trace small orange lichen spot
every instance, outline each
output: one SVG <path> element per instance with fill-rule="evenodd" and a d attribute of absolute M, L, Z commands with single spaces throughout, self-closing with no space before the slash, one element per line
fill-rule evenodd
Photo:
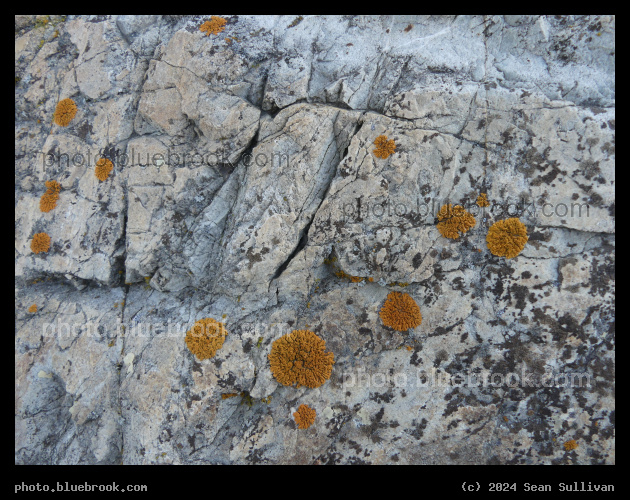
<path fill-rule="evenodd" d="M 411 346 L 406 346 L 406 348 L 408 351 L 412 351 L 413 349 L 413 347 Z"/>
<path fill-rule="evenodd" d="M 238 396 L 238 393 L 225 393 L 221 395 L 221 396 L 223 400 Z"/>
<path fill-rule="evenodd" d="M 38 305 L 34 304 L 29 307 L 28 312 L 33 313 L 37 312 L 37 306 Z"/>
<path fill-rule="evenodd" d="M 48 192 L 53 193 L 59 193 L 61 189 L 61 186 L 59 182 L 55 180 L 50 180 L 52 181 L 46 181 L 45 184 L 46 187 Z"/>
<path fill-rule="evenodd" d="M 526 226 L 517 218 L 511 218 L 498 221 L 491 226 L 486 237 L 487 246 L 493 255 L 505 257 L 509 259 L 517 256 L 523 249 L 528 240 Z"/>
<path fill-rule="evenodd" d="M 369 277 L 368 280 L 369 282 L 373 282 L 374 280 L 374 278 L 373 277 Z"/>
<path fill-rule="evenodd" d="M 384 325 L 392 328 L 398 331 L 405 331 L 411 328 L 415 328 L 421 324 L 422 318 L 419 307 L 413 298 L 409 294 L 401 292 L 390 292 L 386 300 L 379 313 Z"/>
<path fill-rule="evenodd" d="M 480 254 L 482 251 L 481 249 L 477 249 L 477 250 Z"/>
<path fill-rule="evenodd" d="M 508 422 L 509 420 L 507 416 L 504 416 L 503 418 L 505 422 Z"/>
<path fill-rule="evenodd" d="M 72 99 L 67 98 L 58 102 L 54 115 L 54 121 L 58 126 L 66 127 L 75 116 L 77 111 L 77 107 L 75 103 Z"/>
<path fill-rule="evenodd" d="M 488 202 L 486 193 L 481 193 L 478 197 L 476 201 L 476 204 L 480 207 L 485 207 L 489 206 L 489 202 Z"/>
<path fill-rule="evenodd" d="M 356 276 L 350 276 L 351 282 L 355 283 L 362 282 L 364 278 Z"/>
<path fill-rule="evenodd" d="M 271 372 L 278 382 L 287 386 L 297 384 L 297 388 L 304 386 L 310 388 L 317 388 L 330 378 L 334 361 L 334 354 L 330 352 L 325 352 L 326 342 L 310 330 L 294 330 L 274 341 L 268 358 L 270 362 Z"/>
<path fill-rule="evenodd" d="M 95 176 L 101 181 L 106 181 L 110 174 L 113 169 L 113 164 L 109 159 L 105 158 L 100 158 L 96 163 L 95 172 Z"/>
<path fill-rule="evenodd" d="M 214 36 L 221 32 L 225 29 L 224 27 L 227 22 L 226 19 L 216 16 L 211 16 L 210 20 L 205 22 L 201 25 L 199 29 L 203 32 L 205 32 L 207 37 L 211 32 Z"/>
<path fill-rule="evenodd" d="M 569 440 L 564 443 L 564 447 L 566 451 L 570 451 L 575 449 L 578 448 L 578 445 L 576 441 L 574 440 Z"/>
<path fill-rule="evenodd" d="M 394 140 L 388 140 L 386 135 L 381 135 L 375 139 L 374 143 L 377 147 L 373 152 L 376 157 L 380 158 L 385 159 L 395 152 L 396 146 Z"/>
<path fill-rule="evenodd" d="M 301 404 L 298 409 L 293 415 L 295 421 L 298 425 L 298 429 L 306 429 L 310 427 L 314 422 L 316 415 L 316 411 L 305 404 Z"/>
<path fill-rule="evenodd" d="M 437 228 L 444 237 L 453 239 L 457 239 L 460 235 L 465 233 L 475 226 L 476 222 L 474 217 L 460 205 L 453 206 L 450 204 L 445 204 L 440 210 L 437 215 L 438 221 Z"/>
<path fill-rule="evenodd" d="M 211 318 L 205 318 L 197 321 L 187 333 L 185 339 L 188 349 L 200 360 L 211 358 L 216 354 L 217 350 L 222 347 L 228 333 L 223 323 L 220 323 Z"/>
<path fill-rule="evenodd" d="M 231 44 L 232 40 L 231 38 L 227 37 L 225 39 L 226 43 Z"/>
<path fill-rule="evenodd" d="M 38 233 L 33 236 L 31 243 L 31 250 L 36 254 L 42 252 L 46 253 L 49 249 L 51 240 L 49 235 L 45 233 Z"/>

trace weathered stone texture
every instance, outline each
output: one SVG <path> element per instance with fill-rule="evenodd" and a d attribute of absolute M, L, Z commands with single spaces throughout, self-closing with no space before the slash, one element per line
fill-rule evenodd
<path fill-rule="evenodd" d="M 209 16 L 15 16 L 15 246 L 16 334 L 15 462 L 21 464 L 329 464 L 614 464 L 615 80 L 615 16 L 226 16 L 225 31 L 209 37 L 198 28 Z M 272 377 L 267 358 L 274 340 L 294 329 L 310 329 L 322 338 L 336 359 L 330 380 L 316 389 L 284 387 Z M 195 321 L 208 316 L 225 323 L 229 336 L 215 357 L 200 362 L 188 350 L 183 338 Z M 485 237 L 493 222 L 518 216 L 530 237 L 521 254 L 511 260 L 492 255 Z M 421 307 L 422 324 L 406 333 L 384 327 L 378 313 L 391 290 L 408 292 Z M 436 227 L 438 210 L 446 203 L 463 204 L 477 224 L 457 240 L 443 238 Z M 52 123 L 58 100 L 74 99 L 78 113 L 66 128 Z M 62 184 L 56 208 L 43 214 L 38 203 L 50 179 Z M 292 415 L 301 403 L 317 410 L 316 422 L 307 430 L 298 429 Z M 34 255 L 29 246 L 34 233 L 50 234 L 51 250 Z M 374 140 L 382 135 L 395 142 L 395 152 L 387 158 L 376 157 Z M 107 180 L 97 180 L 93 168 L 100 157 L 110 158 L 114 169 Z M 479 193 L 487 193 L 489 208 L 475 205 Z M 574 439 L 579 448 L 568 452 L 563 444 Z"/>

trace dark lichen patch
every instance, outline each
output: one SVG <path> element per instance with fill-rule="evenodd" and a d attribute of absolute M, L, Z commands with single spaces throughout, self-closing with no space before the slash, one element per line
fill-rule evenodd
<path fill-rule="evenodd" d="M 375 414 L 370 417 L 371 424 L 360 427 L 361 433 L 370 438 L 373 443 L 379 443 L 384 440 L 378 434 L 378 430 L 383 428 L 387 428 L 389 426 L 382 421 L 385 409 L 383 405 L 380 410 Z"/>
<path fill-rule="evenodd" d="M 411 424 L 412 428 L 406 432 L 412 436 L 417 440 L 420 440 L 423 436 L 426 428 L 428 424 L 427 418 L 423 418 L 419 423 L 417 419 L 413 419 Z"/>
<path fill-rule="evenodd" d="M 383 403 L 381 402 L 389 403 L 395 399 L 394 395 L 389 391 L 385 393 L 370 393 L 369 399 L 376 402 L 377 403 Z"/>
<path fill-rule="evenodd" d="M 419 253 L 418 253 L 413 257 L 412 262 L 412 264 L 415 270 L 416 269 L 421 265 L 423 258 L 421 254 Z"/>
<path fill-rule="evenodd" d="M 514 307 L 521 310 L 524 310 L 527 304 L 527 298 L 531 302 L 536 302 L 537 299 L 535 298 L 534 294 L 529 294 L 529 291 L 527 287 L 522 285 L 516 284 L 512 284 L 510 287 L 510 291 L 516 300 Z"/>

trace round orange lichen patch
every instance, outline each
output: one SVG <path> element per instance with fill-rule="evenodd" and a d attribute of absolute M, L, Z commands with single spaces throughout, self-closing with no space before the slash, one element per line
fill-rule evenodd
<path fill-rule="evenodd" d="M 488 202 L 486 193 L 480 193 L 476 201 L 476 204 L 480 207 L 486 207 L 490 205 L 489 200 Z"/>
<path fill-rule="evenodd" d="M 67 98 L 60 101 L 57 105 L 54 115 L 54 121 L 58 126 L 66 127 L 75 116 L 77 111 L 77 107 L 75 103 L 72 99 Z"/>
<path fill-rule="evenodd" d="M 31 243 L 31 250 L 36 254 L 42 252 L 46 253 L 49 249 L 51 240 L 49 235 L 45 233 L 38 233 L 33 236 Z"/>
<path fill-rule="evenodd" d="M 326 342 L 310 330 L 295 330 L 290 333 L 284 335 L 273 342 L 271 351 L 268 357 L 273 375 L 279 383 L 287 386 L 297 384 L 298 388 L 302 386 L 313 388 L 319 387 L 330 378 L 334 361 L 334 354 L 330 352 L 325 352 Z"/>
<path fill-rule="evenodd" d="M 457 239 L 460 235 L 465 233 L 475 226 L 476 222 L 474 217 L 460 205 L 452 206 L 451 204 L 443 205 L 437 215 L 438 221 L 437 228 L 444 237 L 453 239 Z"/>
<path fill-rule="evenodd" d="M 578 448 L 578 445 L 576 441 L 574 440 L 569 440 L 564 443 L 564 447 L 566 451 L 570 451 Z"/>
<path fill-rule="evenodd" d="M 113 164 L 109 159 L 105 158 L 100 158 L 96 163 L 95 172 L 95 176 L 101 181 L 106 181 L 110 174 L 113 169 Z"/>
<path fill-rule="evenodd" d="M 386 135 L 381 135 L 375 139 L 374 143 L 377 147 L 373 152 L 376 157 L 380 158 L 385 159 L 395 152 L 395 148 L 396 146 L 394 140 L 388 140 Z"/>
<path fill-rule="evenodd" d="M 59 195 L 54 193 L 50 193 L 46 192 L 40 199 L 40 212 L 48 212 L 54 209 L 56 205 Z"/>
<path fill-rule="evenodd" d="M 37 312 L 37 306 L 38 305 L 34 304 L 30 306 L 28 310 L 29 313 L 33 313 Z"/>
<path fill-rule="evenodd" d="M 505 257 L 509 259 L 517 256 L 523 249 L 528 240 L 526 226 L 517 218 L 511 218 L 498 221 L 491 226 L 486 237 L 487 246 L 493 255 Z"/>
<path fill-rule="evenodd" d="M 301 404 L 298 409 L 293 415 L 295 421 L 298 425 L 298 429 L 306 429 L 310 427 L 314 422 L 316 415 L 316 411 L 305 404 Z"/>
<path fill-rule="evenodd" d="M 421 324 L 422 318 L 419 307 L 413 298 L 409 294 L 400 292 L 390 292 L 386 300 L 379 313 L 384 325 L 392 328 L 398 331 L 405 331 L 411 328 L 415 328 Z"/>
<path fill-rule="evenodd" d="M 197 321 L 187 333 L 185 339 L 188 349 L 200 360 L 211 358 L 216 354 L 217 350 L 222 347 L 228 333 L 223 323 L 220 323 L 211 318 L 205 318 Z"/>
<path fill-rule="evenodd" d="M 210 35 L 210 33 L 216 35 L 221 32 L 225 29 L 224 27 L 227 22 L 226 19 L 216 16 L 211 16 L 210 20 L 203 23 L 199 28 L 201 31 L 206 33 L 206 37 Z"/>

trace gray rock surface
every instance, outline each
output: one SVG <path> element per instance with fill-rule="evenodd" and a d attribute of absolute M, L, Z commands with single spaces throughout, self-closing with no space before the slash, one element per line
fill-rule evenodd
<path fill-rule="evenodd" d="M 615 16 L 226 16 L 225 31 L 207 36 L 198 27 L 211 16 L 15 16 L 15 299 L 15 460 L 16 464 L 614 464 L 615 76 Z M 331 379 L 317 389 L 284 387 L 273 378 L 267 358 L 274 340 L 294 329 L 310 329 L 323 338 L 335 358 Z M 489 226 L 507 217 L 520 217 L 530 237 L 521 254 L 512 259 L 494 256 L 485 245 Z M 208 317 L 224 322 L 229 334 L 215 357 L 200 362 L 187 348 L 183 338 L 196 320 Z M 408 292 L 422 309 L 422 325 L 403 333 L 384 326 L 378 313 L 390 291 Z M 434 217 L 444 203 L 463 204 L 474 214 L 477 226 L 455 241 L 441 236 Z M 67 128 L 52 123 L 57 101 L 73 98 L 79 111 Z M 56 209 L 43 214 L 38 206 L 47 181 L 55 179 L 62 185 Z M 313 427 L 299 430 L 291 414 L 306 403 L 318 412 Z M 385 159 L 374 156 L 374 139 L 382 134 L 395 141 L 395 153 Z M 94 177 L 94 164 L 102 155 L 113 160 L 114 170 L 105 182 Z M 29 242 L 40 231 L 51 235 L 49 252 L 33 254 Z M 482 209 L 474 203 L 485 192 L 492 205 Z"/>

